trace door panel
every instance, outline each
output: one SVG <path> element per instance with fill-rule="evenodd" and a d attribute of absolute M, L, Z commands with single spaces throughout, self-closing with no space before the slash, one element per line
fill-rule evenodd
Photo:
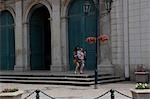
<path fill-rule="evenodd" d="M 14 29 L 14 21 L 12 15 L 7 11 L 3 11 L 2 13 L 1 11 L 0 18 L 0 70 L 12 70 L 14 69 L 15 61 L 15 44 Z"/>
<path fill-rule="evenodd" d="M 96 36 L 97 24 L 96 10 L 93 8 L 91 9 L 93 14 L 85 15 L 83 12 L 82 6 L 84 1 L 85 0 L 75 0 L 70 6 L 68 14 L 69 18 L 68 23 L 68 33 L 69 49 L 69 60 L 70 70 L 74 70 L 75 67 L 73 63 L 73 50 L 77 45 L 86 49 L 87 53 L 87 59 L 85 69 L 88 70 L 94 70 L 94 69 L 96 65 L 96 44 L 89 44 L 86 42 L 85 41 L 86 38 L 90 36 Z"/>
<path fill-rule="evenodd" d="M 31 54 L 30 59 L 31 69 L 34 70 L 48 70 L 50 69 L 51 61 L 51 41 L 50 37 L 51 39 L 50 30 L 50 26 L 49 22 L 50 23 L 48 19 L 49 18 L 49 14 L 47 8 L 46 8 L 42 6 L 42 7 L 36 9 L 32 14 L 30 20 L 30 46 Z"/>

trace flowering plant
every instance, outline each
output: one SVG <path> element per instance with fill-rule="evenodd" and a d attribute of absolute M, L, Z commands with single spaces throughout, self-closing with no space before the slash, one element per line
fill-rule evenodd
<path fill-rule="evenodd" d="M 88 37 L 86 38 L 86 42 L 88 42 L 90 44 L 96 43 L 98 39 L 100 42 L 101 43 L 105 43 L 109 40 L 109 36 L 105 34 L 103 34 L 97 37 L 98 38 L 94 37 Z"/>
<path fill-rule="evenodd" d="M 20 89 L 14 88 L 9 88 L 11 89 L 7 88 L 5 90 L 4 88 L 1 92 L 3 93 L 14 92 L 15 92 L 19 90 Z"/>
<path fill-rule="evenodd" d="M 144 65 L 140 64 L 142 65 L 138 65 L 136 69 L 136 72 L 145 72 L 145 70 Z"/>
<path fill-rule="evenodd" d="M 137 83 L 135 89 L 150 89 L 150 84 L 146 83 Z"/>
<path fill-rule="evenodd" d="M 96 43 L 96 37 L 87 37 L 86 39 L 86 43 L 87 42 L 90 44 Z"/>
<path fill-rule="evenodd" d="M 109 39 L 108 35 L 104 34 L 103 34 L 99 36 L 98 39 L 101 43 L 106 43 Z"/>

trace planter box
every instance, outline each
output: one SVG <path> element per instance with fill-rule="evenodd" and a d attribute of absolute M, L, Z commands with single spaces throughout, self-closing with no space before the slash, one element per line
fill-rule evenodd
<path fill-rule="evenodd" d="M 150 99 L 150 89 L 132 89 L 130 90 L 132 94 L 132 98 L 135 99 Z"/>
<path fill-rule="evenodd" d="M 21 99 L 21 97 L 23 93 L 23 91 L 16 91 L 16 92 L 2 93 L 0 93 L 0 99 Z"/>
<path fill-rule="evenodd" d="M 149 72 L 135 72 L 135 81 L 138 83 L 148 83 L 149 81 Z"/>

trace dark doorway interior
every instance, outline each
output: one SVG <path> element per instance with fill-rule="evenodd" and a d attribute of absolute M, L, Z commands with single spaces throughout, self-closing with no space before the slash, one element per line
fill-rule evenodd
<path fill-rule="evenodd" d="M 1 12 L 0 13 L 0 70 L 12 70 L 14 69 L 15 61 L 15 33 L 14 28 L 15 24 L 14 26 L 14 21 L 13 17 L 9 11 L 3 11 Z"/>
<path fill-rule="evenodd" d="M 48 20 L 50 17 L 49 11 L 48 10 L 45 6 L 41 6 L 41 7 L 35 9 L 32 13 L 29 22 L 30 20 L 30 46 L 31 54 L 30 59 L 31 69 L 34 70 L 50 70 L 51 60 L 51 38 L 50 21 Z"/>

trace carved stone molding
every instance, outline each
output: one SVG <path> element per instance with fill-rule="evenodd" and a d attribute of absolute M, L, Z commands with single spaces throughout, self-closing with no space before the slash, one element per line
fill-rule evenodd
<path fill-rule="evenodd" d="M 62 0 L 64 7 L 66 5 L 68 0 Z"/>
<path fill-rule="evenodd" d="M 4 6 L 5 7 L 3 2 L 0 2 L 0 11 L 4 10 Z"/>

